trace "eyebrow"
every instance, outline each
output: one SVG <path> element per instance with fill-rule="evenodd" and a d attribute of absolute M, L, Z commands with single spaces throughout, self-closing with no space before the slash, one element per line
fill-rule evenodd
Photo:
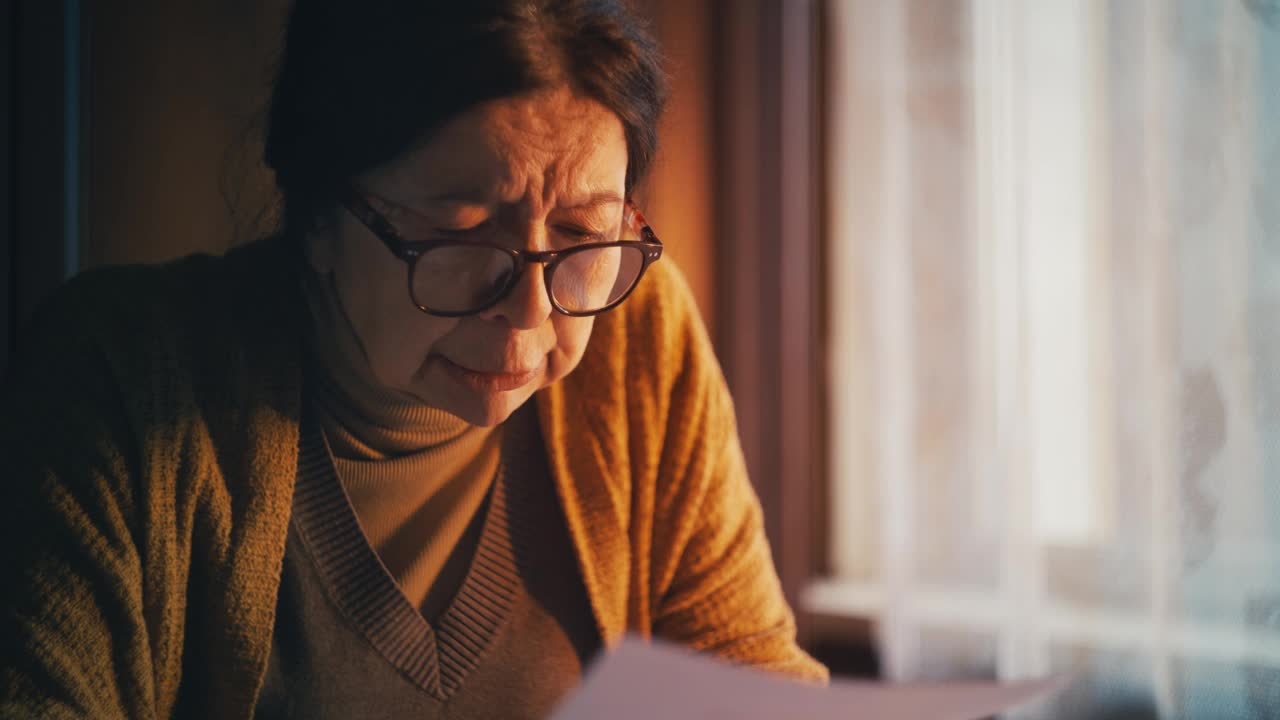
<path fill-rule="evenodd" d="M 574 209 L 601 205 L 606 204 L 620 204 L 624 202 L 624 198 L 615 192 L 611 191 L 601 191 L 590 195 L 584 201 L 569 205 L 564 206 L 563 209 Z"/>
<path fill-rule="evenodd" d="M 493 195 L 487 191 L 476 188 L 465 188 L 445 192 L 425 198 L 425 202 L 430 205 L 447 205 L 451 204 L 482 205 L 496 204 Z M 568 210 L 610 204 L 620 204 L 624 202 L 624 198 L 616 192 L 607 190 L 593 193 L 582 200 L 571 205 L 566 205 L 559 208 Z"/>
<path fill-rule="evenodd" d="M 448 191 L 425 198 L 425 203 L 432 205 L 458 204 L 481 205 L 487 205 L 493 202 L 492 194 L 477 188 L 465 188 Z"/>

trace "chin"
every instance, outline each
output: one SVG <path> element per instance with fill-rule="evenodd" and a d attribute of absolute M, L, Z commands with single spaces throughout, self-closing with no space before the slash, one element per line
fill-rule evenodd
<path fill-rule="evenodd" d="M 496 393 L 491 396 L 476 396 L 457 403 L 451 403 L 452 407 L 445 407 L 444 409 L 473 425 L 483 427 L 493 427 L 504 422 L 533 395 L 532 391 L 522 390 Z"/>

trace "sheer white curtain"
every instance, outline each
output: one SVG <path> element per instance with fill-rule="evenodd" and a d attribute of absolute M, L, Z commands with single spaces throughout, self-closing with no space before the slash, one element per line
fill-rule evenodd
<path fill-rule="evenodd" d="M 811 610 L 875 617 L 887 672 L 894 678 L 1033 675 L 1072 669 L 1082 681 L 1057 701 L 1025 714 L 1036 717 L 1091 717 L 1110 712 L 1163 717 L 1274 717 L 1280 715 L 1280 4 L 1273 0 L 966 0 L 833 0 L 831 6 L 830 133 L 832 340 L 832 576 L 812 585 L 804 600 Z"/>

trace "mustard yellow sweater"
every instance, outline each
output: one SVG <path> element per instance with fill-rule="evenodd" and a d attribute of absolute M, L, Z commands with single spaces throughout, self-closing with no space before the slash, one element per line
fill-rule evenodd
<path fill-rule="evenodd" d="M 248 718 L 266 668 L 298 453 L 301 332 L 309 318 L 296 281 L 296 247 L 273 237 L 217 257 L 195 256 L 157 267 L 128 267 L 86 273 L 69 283 L 39 312 L 13 361 L 0 396 L 0 455 L 6 470 L 0 486 L 0 597 L 0 717 Z M 599 317 L 586 356 L 572 375 L 536 395 L 538 416 L 597 625 L 610 645 L 628 631 L 665 638 L 739 662 L 807 679 L 825 679 L 826 671 L 795 646 L 793 618 L 782 597 L 738 443 L 730 398 L 685 283 L 670 262 L 661 262 L 622 308 Z"/>

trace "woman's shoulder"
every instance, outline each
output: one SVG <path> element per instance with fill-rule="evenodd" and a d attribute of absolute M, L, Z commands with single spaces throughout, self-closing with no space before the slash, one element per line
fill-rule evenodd
<path fill-rule="evenodd" d="M 207 322 L 218 322 L 221 315 L 229 321 L 237 320 L 255 303 L 279 303 L 282 286 L 288 283 L 289 264 L 281 254 L 280 240 L 269 238 L 232 250 L 224 255 L 194 254 L 158 264 L 136 264 L 107 266 L 83 271 L 60 286 L 45 300 L 28 321 L 19 338 L 20 346 L 41 339 L 62 338 L 67 341 L 91 337 L 101 340 L 164 340 L 167 328 L 175 332 L 208 330 Z"/>
<path fill-rule="evenodd" d="M 297 288 L 288 276 L 292 269 L 278 239 L 270 238 L 230 251 L 223 256 L 191 255 L 161 264 L 111 266 L 84 271 L 60 286 L 33 315 L 18 336 L 15 353 L 7 373 L 10 383 L 28 367 L 45 363 L 55 356 L 69 357 L 97 373 L 109 372 L 111 383 L 127 391 L 184 381 L 201 382 L 232 371 L 233 365 L 260 346 L 277 347 L 287 328 L 281 328 L 285 312 L 299 301 L 287 288 Z"/>
<path fill-rule="evenodd" d="M 633 362 L 668 364 L 689 353 L 709 348 L 709 340 L 696 302 L 684 274 L 675 263 L 666 260 L 653 264 L 631 296 L 616 310 L 600 316 L 595 333 L 603 340 L 595 349 L 606 354 L 626 353 Z"/>
<path fill-rule="evenodd" d="M 69 348 L 108 347 L 139 344 L 162 339 L 155 330 L 164 325 L 166 316 L 176 316 L 191 305 L 189 298 L 198 295 L 209 265 L 217 261 L 207 256 L 192 256 L 161 265 L 117 265 L 86 270 L 69 279 L 51 293 L 25 322 L 17 337 L 16 348 L 18 360 L 33 355 L 38 357 Z"/>
<path fill-rule="evenodd" d="M 628 324 L 645 332 L 687 332 L 692 329 L 691 324 L 696 324 L 699 313 L 693 294 L 681 269 L 671 259 L 652 264 L 642 281 L 621 308 Z"/>
<path fill-rule="evenodd" d="M 665 260 L 653 265 L 631 297 L 615 310 L 599 316 L 586 352 L 578 368 L 561 382 L 555 395 L 562 396 L 564 408 L 574 408 L 575 426 L 596 427 L 597 431 L 661 436 L 668 424 L 688 424 L 709 410 L 708 400 L 719 406 L 724 381 L 712 345 L 689 285 L 676 265 Z"/>
<path fill-rule="evenodd" d="M 710 338 L 692 291 L 683 273 L 675 263 L 664 260 L 653 265 L 633 294 L 616 312 L 604 314 L 597 329 L 601 342 L 591 349 L 598 355 L 590 360 L 597 363 L 604 362 L 623 375 L 620 379 L 633 386 L 646 387 L 661 396 L 668 395 L 693 382 L 698 385 L 719 382 L 722 377 Z"/>

